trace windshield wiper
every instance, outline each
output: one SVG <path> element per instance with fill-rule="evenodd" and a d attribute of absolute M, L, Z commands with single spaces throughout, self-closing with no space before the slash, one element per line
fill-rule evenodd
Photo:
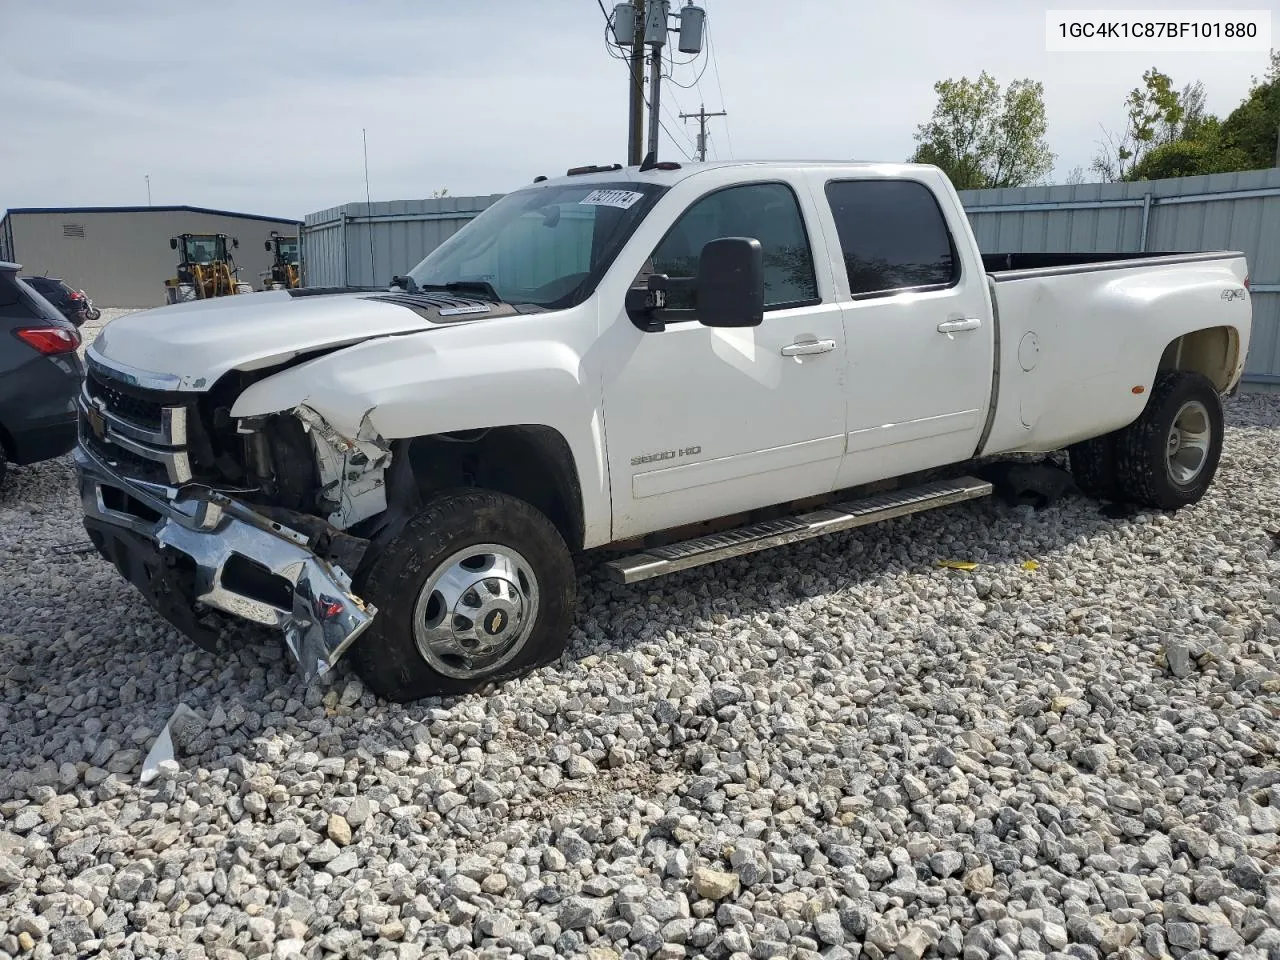
<path fill-rule="evenodd" d="M 425 291 L 432 290 L 440 290 L 458 293 L 469 292 L 482 294 L 485 298 L 497 303 L 503 302 L 501 297 L 493 286 L 489 282 L 481 280 L 470 280 L 466 281 L 456 281 L 443 284 L 418 284 L 416 289 Z"/>

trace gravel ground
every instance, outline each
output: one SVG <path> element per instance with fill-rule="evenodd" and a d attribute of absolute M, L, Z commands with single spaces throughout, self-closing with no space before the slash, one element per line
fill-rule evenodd
<path fill-rule="evenodd" d="M 1229 403 L 1230 435 L 1218 483 L 1202 503 L 1179 514 L 1110 519 L 1078 497 L 1037 513 L 985 501 L 723 564 L 640 588 L 618 588 L 590 570 L 571 648 L 563 662 L 485 696 L 398 706 L 377 702 L 345 668 L 306 689 L 274 636 L 240 631 L 215 656 L 183 642 L 97 555 L 55 548 L 83 542 L 68 460 L 14 471 L 0 495 L 0 923 L 0 956 L 423 958 L 889 958 L 1280 958 L 1280 675 L 1277 671 L 1280 400 L 1248 396 Z M 144 785 L 141 762 L 180 702 L 194 713 L 173 725 L 177 759 Z M 939 567 L 944 560 L 976 561 L 972 572 Z"/>

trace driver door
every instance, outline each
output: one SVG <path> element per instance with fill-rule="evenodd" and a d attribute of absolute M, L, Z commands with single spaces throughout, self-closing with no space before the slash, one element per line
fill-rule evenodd
<path fill-rule="evenodd" d="M 756 327 L 708 328 L 691 315 L 654 332 L 641 331 L 624 310 L 609 328 L 622 361 L 604 382 L 605 420 L 615 540 L 831 491 L 844 452 L 845 410 L 842 382 L 846 359 L 844 329 L 827 265 L 816 266 L 810 235 L 819 235 L 808 191 L 780 181 L 725 186 L 694 199 L 652 252 L 634 283 L 644 287 L 648 273 L 694 277 L 703 245 L 722 236 L 747 236 L 761 241 L 766 289 L 764 321 Z M 693 309 L 694 293 L 669 293 L 669 308 Z"/>

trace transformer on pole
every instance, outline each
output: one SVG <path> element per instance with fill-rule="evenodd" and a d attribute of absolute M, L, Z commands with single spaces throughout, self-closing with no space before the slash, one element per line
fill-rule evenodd
<path fill-rule="evenodd" d="M 643 100 L 643 79 L 644 47 L 649 47 L 649 99 L 648 156 L 656 161 L 659 140 L 662 57 L 662 49 L 667 43 L 671 17 L 670 0 L 637 0 L 616 4 L 610 22 L 614 42 L 620 47 L 630 48 L 628 159 L 630 166 L 640 163 L 639 146 L 642 139 L 641 104 Z M 681 53 L 696 54 L 701 53 L 705 23 L 705 10 L 690 1 L 676 14 L 678 34 L 677 46 Z M 705 137 L 701 137 L 702 153 L 705 157 Z"/>

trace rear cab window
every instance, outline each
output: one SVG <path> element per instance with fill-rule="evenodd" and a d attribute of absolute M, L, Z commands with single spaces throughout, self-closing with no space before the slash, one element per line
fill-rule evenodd
<path fill-rule="evenodd" d="M 942 290 L 958 284 L 961 270 L 957 249 L 937 199 L 927 186 L 915 180 L 880 180 L 848 180 L 827 182 L 825 192 L 836 226 L 851 295 L 857 300 L 910 291 Z"/>
<path fill-rule="evenodd" d="M 752 237 L 761 242 L 767 311 L 820 303 L 812 250 L 799 204 L 791 187 L 779 182 L 735 185 L 719 189 L 694 201 L 677 220 L 653 252 L 635 280 L 635 286 L 644 286 L 650 274 L 664 274 L 671 278 L 691 279 L 696 277 L 702 248 L 710 241 L 725 237 Z M 667 299 L 667 310 L 695 310 L 696 294 L 692 288 L 671 290 Z"/>

